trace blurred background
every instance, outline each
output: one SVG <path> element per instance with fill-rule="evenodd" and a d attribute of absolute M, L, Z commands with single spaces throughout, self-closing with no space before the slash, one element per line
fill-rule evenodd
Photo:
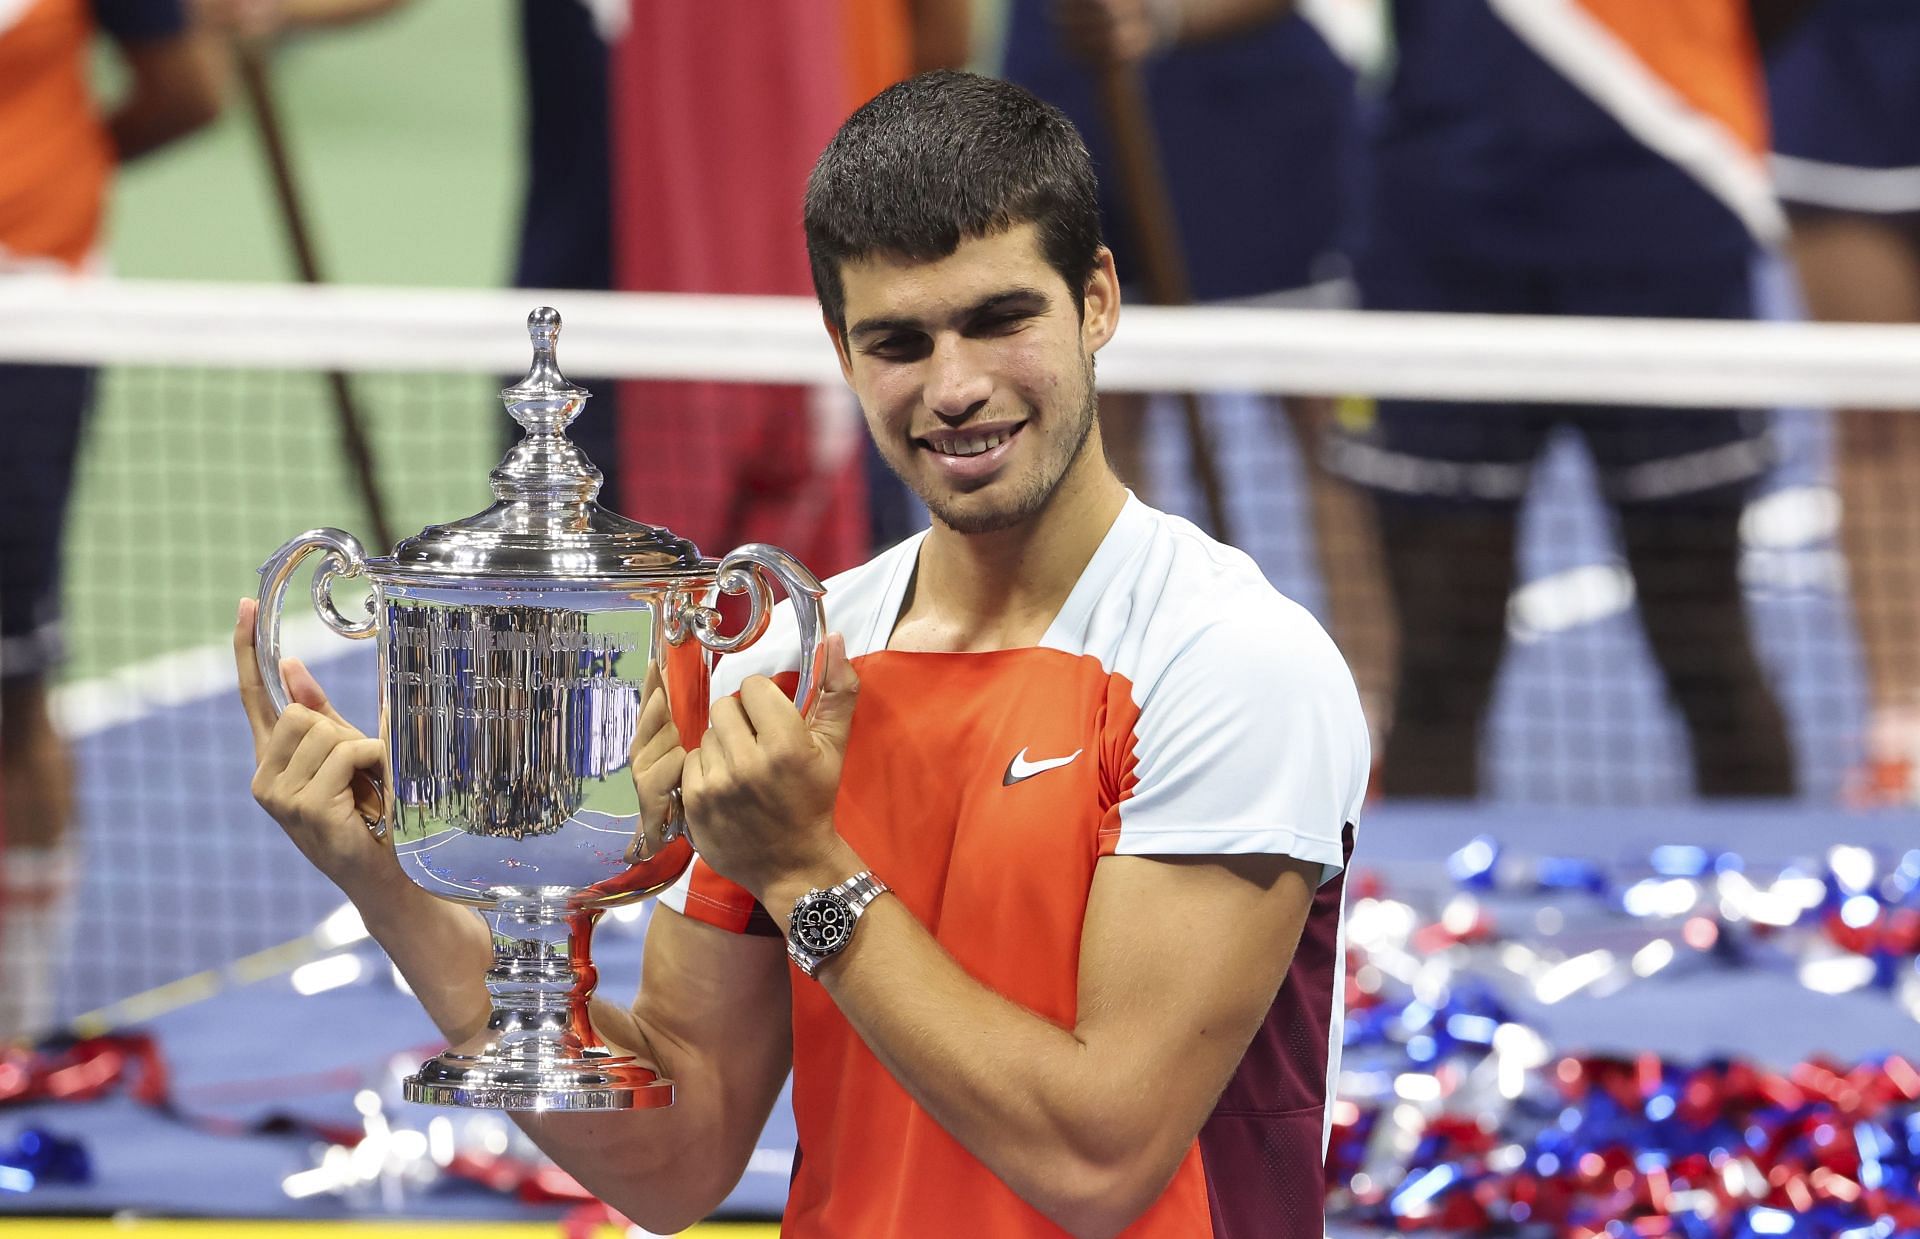
<path fill-rule="evenodd" d="M 273 1219 L 429 1218 L 576 1228 L 617 1224 L 492 1116 L 444 1116 L 398 1101 L 397 1082 L 434 1036 L 352 918 L 253 804 L 225 634 L 264 557 L 299 530 L 333 524 L 376 548 L 481 507 L 508 430 L 493 393 L 525 366 L 524 312 L 551 303 L 567 318 L 561 365 L 596 394 L 574 435 L 610 476 L 603 501 L 720 552 L 753 538 L 790 546 L 825 576 L 918 528 L 925 516 L 871 458 L 806 296 L 797 186 L 825 138 L 854 105 L 915 67 L 964 66 L 1017 79 L 1074 116 L 1100 165 L 1109 234 L 1131 302 L 1210 307 L 1132 314 L 1103 367 L 1103 420 L 1117 467 L 1139 493 L 1239 546 L 1326 623 L 1354 665 L 1376 738 L 1375 797 L 1356 857 L 1349 1051 L 1328 1174 L 1341 1231 L 1871 1235 L 1920 1232 L 1920 1077 L 1906 1061 L 1920 1018 L 1920 422 L 1920 12 L 1904 0 L 1696 0 L 1651 11 L 1600 0 L 1324 0 L 1227 30 L 1182 23 L 1179 0 L 820 0 L 690 6 L 662 0 L 205 0 L 197 5 L 0 0 L 0 599 L 0 791 L 7 864 L 0 919 L 0 1212 Z M 363 727 L 375 721 L 372 653 L 322 632 L 295 594 L 286 637 Z M 783 1107 L 727 1214 L 777 1218 L 794 1143 Z M 637 908 L 600 940 L 602 974 L 630 986 L 647 915 Z M 33 108 L 74 109 L 81 83 L 112 123 L 60 139 Z M 36 249 L 40 219 L 88 214 L 103 216 Z M 758 318 L 710 296 L 790 296 Z"/>

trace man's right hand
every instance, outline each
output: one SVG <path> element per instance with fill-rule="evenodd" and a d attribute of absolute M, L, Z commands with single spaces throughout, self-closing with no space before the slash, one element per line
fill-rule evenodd
<path fill-rule="evenodd" d="M 384 760 L 381 740 L 367 737 L 334 710 L 317 682 L 298 660 L 283 660 L 282 672 L 293 703 L 278 718 L 258 666 L 254 634 L 257 602 L 248 598 L 240 603 L 233 640 L 240 696 L 251 730 L 257 765 L 251 788 L 256 801 L 272 816 L 311 863 L 350 896 L 370 880 L 393 875 L 397 868 L 390 845 L 370 832 L 368 821 L 378 821 L 383 811 L 376 789 Z"/>

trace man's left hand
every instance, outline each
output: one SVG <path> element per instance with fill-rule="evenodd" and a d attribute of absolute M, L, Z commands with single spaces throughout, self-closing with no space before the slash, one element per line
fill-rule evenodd
<path fill-rule="evenodd" d="M 772 680 L 760 675 L 745 680 L 737 695 L 713 702 L 708 729 L 699 747 L 687 756 L 681 777 L 687 823 L 701 857 L 717 872 L 759 897 L 782 878 L 805 874 L 831 863 L 841 843 L 834 827 L 833 812 L 859 687 L 841 636 L 828 637 L 826 663 L 815 716 L 810 723 Z"/>

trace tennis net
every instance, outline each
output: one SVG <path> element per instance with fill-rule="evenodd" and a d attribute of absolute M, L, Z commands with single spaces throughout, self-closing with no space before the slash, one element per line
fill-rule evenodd
<path fill-rule="evenodd" d="M 563 311 L 562 367 L 644 426 L 647 390 L 615 386 L 633 381 L 796 385 L 792 411 L 811 444 L 858 452 L 857 425 L 812 303 L 789 299 L 128 284 L 17 279 L 0 282 L 0 364 L 77 364 L 100 372 L 64 540 L 65 661 L 55 700 L 80 768 L 79 824 L 86 851 L 81 948 L 66 969 L 62 1007 L 69 1015 L 238 958 L 306 931 L 339 903 L 250 800 L 251 749 L 232 697 L 226 633 L 262 559 L 299 530 L 337 525 L 378 546 L 360 474 L 341 436 L 332 375 L 340 373 L 356 407 L 390 537 L 479 510 L 509 428 L 492 393 L 526 366 L 525 312 L 542 303 Z M 1472 404 L 1485 422 L 1517 421 L 1545 403 L 1682 408 L 1737 405 L 1773 410 L 1773 461 L 1740 508 L 1729 556 L 1763 682 L 1780 708 L 1791 786 L 1751 783 L 1824 806 L 1847 794 L 1861 762 L 1870 703 L 1833 479 L 1830 408 L 1920 406 L 1920 335 L 1908 328 L 1506 319 L 1261 310 L 1129 310 L 1120 338 L 1099 360 L 1103 387 L 1147 393 L 1134 482 L 1161 506 L 1227 525 L 1277 585 L 1328 619 L 1383 716 L 1411 641 L 1446 667 L 1449 633 L 1426 630 L 1447 599 L 1402 599 L 1398 626 L 1381 591 L 1378 534 L 1409 541 L 1428 536 L 1429 508 L 1385 521 L 1324 467 L 1367 436 L 1378 397 Z M 1685 717 L 1640 617 L 1647 567 L 1622 549 L 1620 521 L 1578 436 L 1555 430 L 1519 504 L 1511 583 L 1499 577 L 1498 662 L 1481 731 L 1474 794 L 1511 803 L 1639 807 L 1698 795 L 1696 747 L 1748 719 Z M 375 689 L 371 651 L 291 620 L 288 648 L 310 659 L 348 717 L 372 727 Z M 1903 541 L 1917 496 L 1887 493 L 1884 572 L 1920 596 L 1920 546 Z M 1709 628 L 1681 626 L 1679 662 L 1710 666 L 1725 650 Z M 1178 392 L 1195 392 L 1218 493 L 1209 496 Z M 656 520 L 686 497 L 657 491 L 621 500 L 629 515 Z M 1480 562 L 1460 561 L 1443 578 L 1466 591 Z M 1677 526 L 1645 534 L 1655 551 L 1690 535 Z M 708 434 L 729 434 L 729 403 L 718 399 Z M 681 529 L 718 554 L 726 531 Z M 1348 474 L 1381 461 L 1347 451 Z M 693 468 L 675 486 L 711 484 Z"/>

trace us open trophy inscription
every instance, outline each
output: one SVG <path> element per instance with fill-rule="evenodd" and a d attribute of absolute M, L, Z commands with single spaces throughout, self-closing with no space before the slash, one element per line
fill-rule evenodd
<path fill-rule="evenodd" d="M 562 377 L 554 357 L 560 316 L 544 307 L 528 317 L 534 358 L 526 378 L 501 395 L 525 435 L 490 476 L 496 503 L 474 517 L 425 529 L 383 557 L 368 557 L 354 537 L 335 529 L 310 530 L 284 545 L 262 566 L 257 643 L 261 672 L 278 709 L 289 703 L 279 670 L 279 616 L 294 568 L 312 553 L 324 555 L 312 581 L 312 602 L 327 627 L 348 638 L 378 638 L 380 725 L 389 770 L 382 818 L 368 827 L 390 842 L 407 877 L 436 896 L 485 910 L 493 924 L 494 961 L 486 979 L 494 1007 L 485 1033 L 430 1060 L 404 1086 L 409 1101 L 515 1110 L 603 1110 L 669 1105 L 673 1084 L 600 1040 L 587 1015 L 597 976 L 588 951 L 593 924 L 604 910 L 655 895 L 679 877 L 693 856 L 682 822 L 649 823 L 636 863 L 626 858 L 641 812 L 629 762 L 649 678 L 658 677 L 680 734 L 691 742 L 705 731 L 712 655 L 745 648 L 764 633 L 778 583 L 794 604 L 802 655 L 797 701 L 810 714 L 823 666 L 821 584 L 796 558 L 772 546 L 750 543 L 715 561 L 669 531 L 618 516 L 595 502 L 603 477 L 563 433 L 589 395 Z M 331 595 L 334 580 L 358 576 L 372 585 L 366 619 L 341 615 Z M 738 633 L 723 635 L 715 594 L 746 594 L 748 613 Z"/>

